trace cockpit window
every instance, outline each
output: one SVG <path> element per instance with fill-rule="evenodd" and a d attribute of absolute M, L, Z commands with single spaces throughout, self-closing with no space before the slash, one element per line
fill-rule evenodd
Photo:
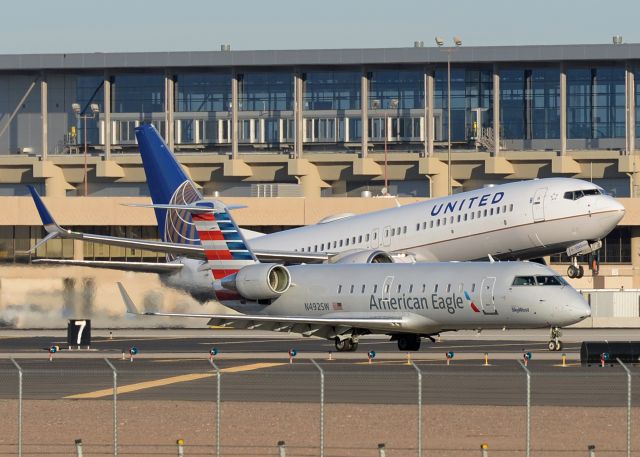
<path fill-rule="evenodd" d="M 535 286 L 536 284 L 533 276 L 516 276 L 512 284 L 514 286 Z"/>
<path fill-rule="evenodd" d="M 566 281 L 562 278 L 558 276 L 536 276 L 536 280 L 538 285 L 545 286 L 561 286 L 566 285 Z"/>
<path fill-rule="evenodd" d="M 564 199 L 573 200 L 577 200 L 585 196 L 603 195 L 601 189 L 584 189 L 586 190 L 569 191 L 564 193 Z"/>

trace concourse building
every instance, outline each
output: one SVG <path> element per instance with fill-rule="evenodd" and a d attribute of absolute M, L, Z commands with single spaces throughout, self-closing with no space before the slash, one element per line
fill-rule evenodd
<path fill-rule="evenodd" d="M 418 43 L 415 47 L 384 49 L 286 50 L 193 52 L 0 55 L 0 204 L 4 210 L 0 225 L 0 260 L 8 263 L 28 261 L 34 257 L 104 260 L 164 260 L 161 255 L 135 250 L 54 239 L 31 256 L 22 252 L 44 235 L 24 184 L 32 184 L 42 192 L 60 224 L 95 233 L 156 238 L 155 220 L 150 210 L 123 208 L 121 203 L 146 200 L 148 192 L 133 130 L 142 123 L 153 123 L 206 196 L 216 196 L 250 206 L 236 214 L 240 225 L 265 232 L 309 224 L 336 213 L 368 211 L 396 205 L 395 199 L 374 197 L 392 194 L 401 203 L 517 180 L 559 176 L 591 180 L 621 200 L 628 212 L 621 224 L 604 242 L 600 275 L 583 277 L 578 287 L 640 287 L 640 204 L 640 164 L 638 158 L 640 44 L 471 47 L 425 47 Z M 565 257 L 549 259 L 566 273 Z"/>

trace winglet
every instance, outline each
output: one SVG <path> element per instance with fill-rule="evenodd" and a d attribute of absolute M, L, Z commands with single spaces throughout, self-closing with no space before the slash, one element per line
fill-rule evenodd
<path fill-rule="evenodd" d="M 42 200 L 36 189 L 31 185 L 27 185 L 30 192 L 37 210 L 44 226 L 46 230 L 50 233 L 57 232 L 60 228 L 52 216 Z"/>
<path fill-rule="evenodd" d="M 136 306 L 128 294 L 122 283 L 118 282 L 117 284 L 120 291 L 120 293 L 125 304 L 127 311 L 128 314 L 133 314 L 138 315 L 140 314 L 136 307 Z"/>

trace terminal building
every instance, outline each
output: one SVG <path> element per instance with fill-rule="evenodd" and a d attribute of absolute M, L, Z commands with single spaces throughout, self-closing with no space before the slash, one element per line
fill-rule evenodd
<path fill-rule="evenodd" d="M 419 41 L 414 47 L 385 49 L 233 51 L 224 45 L 220 51 L 200 52 L 0 55 L 0 204 L 4 210 L 0 226 L 0 260 L 10 262 L 30 261 L 23 251 L 44 235 L 24 184 L 34 184 L 46 197 L 60 223 L 83 231 L 153 238 L 157 235 L 152 211 L 121 207 L 121 202 L 144 201 L 148 193 L 133 129 L 144 122 L 154 123 L 204 194 L 249 205 L 237 213 L 240 225 L 265 232 L 309 224 L 336 213 L 368 211 L 396 205 L 396 199 L 374 198 L 384 194 L 396 196 L 400 203 L 517 180 L 559 176 L 591 180 L 621 200 L 628 211 L 621 224 L 603 243 L 600 275 L 581 279 L 581 287 L 640 287 L 640 162 L 636 160 L 640 75 L 640 44 L 472 47 L 462 46 L 424 47 Z M 163 260 L 158 254 L 56 239 L 38 250 L 36 257 L 112 260 Z M 564 257 L 550 258 L 565 273 Z"/>

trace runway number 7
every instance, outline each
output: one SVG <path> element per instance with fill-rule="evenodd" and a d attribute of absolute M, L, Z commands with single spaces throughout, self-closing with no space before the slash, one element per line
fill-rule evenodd
<path fill-rule="evenodd" d="M 75 321 L 75 325 L 80 327 L 79 328 L 77 336 L 77 345 L 81 345 L 82 335 L 87 323 L 86 320 L 77 320 L 79 321 Z"/>

